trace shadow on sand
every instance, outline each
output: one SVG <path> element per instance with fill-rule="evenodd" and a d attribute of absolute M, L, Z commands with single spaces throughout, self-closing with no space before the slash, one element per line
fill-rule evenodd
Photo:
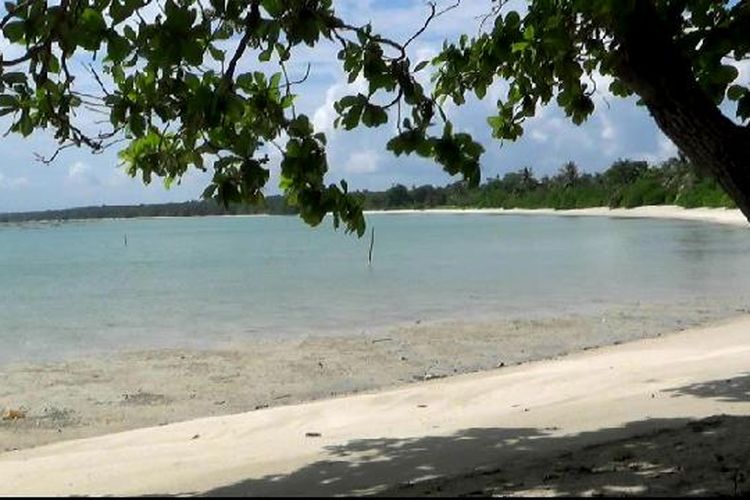
<path fill-rule="evenodd" d="M 213 496 L 316 496 L 379 494 L 410 496 L 433 495 L 511 495 L 516 494 L 603 495 L 735 495 L 750 491 L 747 475 L 750 467 L 750 416 L 716 416 L 698 421 L 683 419 L 650 419 L 630 423 L 624 426 L 565 436 L 555 435 L 555 429 L 515 428 L 471 428 L 455 434 L 405 439 L 363 439 L 325 448 L 329 458 L 309 465 L 288 474 L 250 479 L 202 493 Z M 670 389 L 668 397 L 696 397 L 738 402 L 750 402 L 750 373 L 738 377 Z"/>
<path fill-rule="evenodd" d="M 750 402 L 750 372 L 736 377 L 694 384 L 687 386 L 669 390 L 664 392 L 672 393 L 677 396 L 690 396 L 704 398 L 710 398 L 726 402 Z"/>

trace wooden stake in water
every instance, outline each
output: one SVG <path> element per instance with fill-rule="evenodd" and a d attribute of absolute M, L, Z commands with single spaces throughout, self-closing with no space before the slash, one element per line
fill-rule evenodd
<path fill-rule="evenodd" d="M 369 250 L 368 261 L 368 265 L 372 265 L 372 258 L 374 243 L 374 227 L 372 227 L 371 230 L 371 240 Z"/>
<path fill-rule="evenodd" d="M 124 234 L 124 245 L 126 248 L 128 244 L 127 240 L 127 236 L 128 235 Z"/>

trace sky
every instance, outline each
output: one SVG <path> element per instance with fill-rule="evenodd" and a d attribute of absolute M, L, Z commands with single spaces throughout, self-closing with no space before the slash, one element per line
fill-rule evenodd
<path fill-rule="evenodd" d="M 482 160 L 483 180 L 530 165 L 538 176 L 555 173 L 566 161 L 575 161 L 583 171 L 601 171 L 620 158 L 644 159 L 655 163 L 674 155 L 677 149 L 657 128 L 644 108 L 636 106 L 634 99 L 619 99 L 608 93 L 606 80 L 601 79 L 595 99 L 598 108 L 589 121 L 580 126 L 573 125 L 555 105 L 548 106 L 527 122 L 523 137 L 515 143 L 502 143 L 491 138 L 486 119 L 494 113 L 496 99 L 501 96 L 502 83 L 494 86 L 483 101 L 471 100 L 463 107 L 448 106 L 448 113 L 456 128 L 471 133 L 487 148 Z M 116 147 L 97 155 L 82 149 L 66 149 L 49 165 L 37 161 L 35 154 L 50 155 L 57 147 L 50 134 L 40 130 L 28 139 L 9 134 L 0 138 L 0 212 L 53 209 L 77 206 L 152 203 L 198 199 L 211 175 L 196 171 L 185 176 L 180 184 L 167 189 L 158 179 L 148 186 L 126 175 L 119 164 Z M 333 102 L 355 89 L 361 82 L 348 85 L 336 56 L 338 45 L 325 41 L 318 46 L 297 51 L 289 68 L 291 80 L 302 75 L 308 63 L 312 66 L 309 78 L 298 90 L 297 112 L 308 114 L 317 129 L 327 132 L 329 143 L 329 183 L 346 179 L 352 189 L 381 190 L 399 182 L 408 186 L 426 184 L 444 185 L 454 180 L 432 162 L 413 157 L 394 157 L 384 146 L 394 132 L 392 124 L 378 129 L 339 130 L 333 128 Z M 374 30 L 403 42 L 421 26 L 429 11 L 423 0 L 333 0 L 339 16 L 354 24 L 372 22 Z M 480 28 L 480 17 L 491 9 L 492 0 L 463 0 L 459 7 L 434 21 L 426 32 L 411 45 L 410 58 L 414 63 L 437 55 L 444 40 L 455 40 L 463 33 L 476 34 Z M 267 194 L 278 193 L 278 169 L 273 167 Z M 243 60 L 240 69 L 252 69 L 257 63 L 250 57 Z M 8 121 L 0 118 L 0 130 L 7 131 Z M 271 153 L 272 164 L 278 165 L 279 157 Z M 88 77 L 81 71 L 81 80 Z"/>

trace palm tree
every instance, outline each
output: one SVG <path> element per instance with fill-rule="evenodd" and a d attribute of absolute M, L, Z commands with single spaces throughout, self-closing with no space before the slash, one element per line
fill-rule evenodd
<path fill-rule="evenodd" d="M 560 168 L 558 176 L 562 183 L 565 188 L 574 186 L 579 178 L 580 177 L 579 170 L 577 166 L 573 161 L 569 161 Z"/>
<path fill-rule="evenodd" d="M 522 186 L 525 191 L 531 190 L 537 186 L 537 181 L 534 176 L 532 168 L 528 167 L 524 167 L 521 171 L 521 177 Z"/>

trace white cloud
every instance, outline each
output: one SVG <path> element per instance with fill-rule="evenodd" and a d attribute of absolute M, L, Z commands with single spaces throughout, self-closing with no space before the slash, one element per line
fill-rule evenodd
<path fill-rule="evenodd" d="M 25 177 L 7 177 L 0 173 L 0 189 L 9 189 L 13 190 L 23 188 L 30 185 L 29 180 Z"/>
<path fill-rule="evenodd" d="M 657 142 L 656 149 L 641 154 L 639 157 L 651 163 L 658 163 L 678 154 L 678 149 L 667 136 L 660 131 L 657 131 Z M 633 155 L 637 157 L 640 155 Z"/>
<path fill-rule="evenodd" d="M 657 153 L 660 159 L 666 159 L 673 156 L 676 156 L 678 152 L 678 149 L 669 138 L 662 133 L 659 133 L 658 145 L 658 149 Z"/>
<path fill-rule="evenodd" d="M 353 152 L 344 166 L 344 172 L 349 173 L 361 174 L 364 173 L 372 173 L 378 170 L 379 156 L 376 152 L 369 150 L 365 151 Z"/>
<path fill-rule="evenodd" d="M 86 176 L 88 172 L 90 172 L 91 167 L 88 165 L 80 161 L 78 161 L 71 165 L 68 169 L 68 178 L 75 178 L 82 177 Z"/>
<path fill-rule="evenodd" d="M 530 134 L 531 138 L 537 142 L 544 143 L 548 141 L 549 139 L 549 135 L 537 129 L 533 129 Z"/>
<path fill-rule="evenodd" d="M 620 145 L 617 139 L 617 131 L 613 121 L 607 113 L 602 110 L 598 114 L 599 120 L 601 124 L 600 137 L 602 144 L 602 149 L 607 156 L 612 156 L 620 149 Z"/>
<path fill-rule="evenodd" d="M 101 184 L 100 180 L 94 173 L 90 165 L 81 161 L 77 161 L 69 166 L 66 182 L 69 184 L 83 185 L 88 186 L 97 186 Z"/>
<path fill-rule="evenodd" d="M 122 168 L 103 169 L 104 165 L 100 165 L 100 168 L 95 169 L 89 164 L 83 161 L 76 161 L 68 167 L 67 175 L 65 182 L 68 186 L 73 186 L 93 188 L 118 188 L 127 184 L 132 181 Z"/>
<path fill-rule="evenodd" d="M 616 97 L 611 92 L 609 88 L 614 79 L 609 75 L 603 75 L 596 70 L 591 76 L 591 81 L 588 82 L 590 86 L 593 85 L 595 90 L 592 97 L 595 104 L 598 107 L 602 106 L 609 107 L 609 103 Z"/>
<path fill-rule="evenodd" d="M 605 114 L 602 114 L 600 118 L 602 125 L 600 136 L 603 140 L 608 141 L 614 139 L 615 135 L 615 130 L 613 125 L 611 121 Z"/>

